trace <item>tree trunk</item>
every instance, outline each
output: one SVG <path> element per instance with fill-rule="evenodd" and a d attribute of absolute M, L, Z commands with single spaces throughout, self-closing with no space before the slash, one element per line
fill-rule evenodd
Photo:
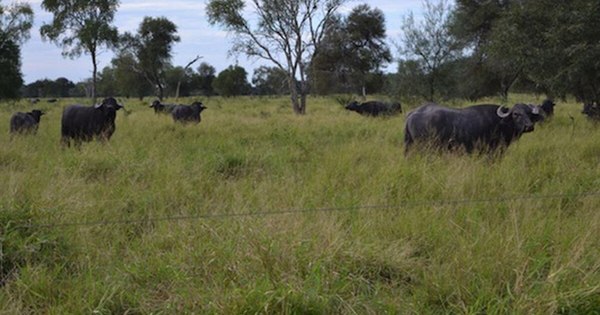
<path fill-rule="evenodd" d="M 159 80 L 158 82 L 157 80 L 158 96 L 158 100 L 162 102 L 164 94 L 164 90 L 162 85 Z"/>
<path fill-rule="evenodd" d="M 92 83 L 91 96 L 92 100 L 92 104 L 96 104 L 96 94 L 97 74 L 97 63 L 95 51 L 91 51 L 90 53 L 92 58 L 93 68 Z"/>
<path fill-rule="evenodd" d="M 290 94 L 292 105 L 292 106 L 294 113 L 301 115 L 305 113 L 305 103 L 304 106 L 299 98 L 299 96 L 304 92 L 300 91 L 299 92 L 298 86 L 294 77 L 290 74 L 288 74 L 288 82 L 290 90 Z"/>
<path fill-rule="evenodd" d="M 431 78 L 429 80 L 429 97 L 428 101 L 433 102 L 434 102 L 435 88 L 435 78 L 433 74 L 431 74 Z"/>
<path fill-rule="evenodd" d="M 303 89 L 301 92 L 300 99 L 300 103 L 299 114 L 303 115 L 306 114 L 306 105 L 307 91 Z"/>
<path fill-rule="evenodd" d="M 203 57 L 198 56 L 197 57 L 188 63 L 183 69 L 183 73 L 179 78 L 177 85 L 175 99 L 178 100 L 179 98 L 179 94 L 180 90 L 181 82 L 186 73 L 185 73 L 188 68 L 194 63 Z"/>

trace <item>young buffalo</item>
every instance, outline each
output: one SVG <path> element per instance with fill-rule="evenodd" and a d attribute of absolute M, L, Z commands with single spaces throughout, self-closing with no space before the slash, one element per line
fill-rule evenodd
<path fill-rule="evenodd" d="M 178 105 L 173 109 L 172 114 L 173 119 L 175 122 L 188 123 L 192 122 L 198 124 L 201 120 L 200 114 L 206 107 L 200 102 L 195 102 L 190 105 Z"/>
<path fill-rule="evenodd" d="M 354 101 L 346 105 L 345 109 L 353 111 L 365 116 L 390 116 L 398 114 L 402 112 L 400 103 L 388 103 L 377 101 L 370 101 L 359 104 L 358 102 Z"/>
<path fill-rule="evenodd" d="M 19 133 L 24 134 L 35 134 L 37 131 L 41 117 L 45 112 L 36 109 L 26 113 L 20 112 L 15 113 L 11 118 L 10 123 L 10 132 L 13 134 Z"/>

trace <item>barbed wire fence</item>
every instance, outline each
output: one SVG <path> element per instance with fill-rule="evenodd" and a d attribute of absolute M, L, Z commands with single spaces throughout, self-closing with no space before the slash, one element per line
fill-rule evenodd
<path fill-rule="evenodd" d="M 242 212 L 226 213 L 199 214 L 147 217 L 143 218 L 87 221 L 61 222 L 57 222 L 42 224 L 34 223 L 26 221 L 11 221 L 12 228 L 38 228 L 49 229 L 75 227 L 84 227 L 114 225 L 123 225 L 144 223 L 165 222 L 185 221 L 204 220 L 214 220 L 231 218 L 252 217 L 264 217 L 282 215 L 288 215 L 312 213 L 354 212 L 358 211 L 365 212 L 401 209 L 424 206 L 450 206 L 476 204 L 497 204 L 515 201 L 553 200 L 566 198 L 579 199 L 586 197 L 596 198 L 600 198 L 600 192 L 586 192 L 582 193 L 570 193 L 537 195 L 527 194 L 488 198 L 454 199 L 414 200 L 406 200 L 393 204 L 369 205 L 362 205 L 342 207 L 298 208 L 274 209 Z"/>

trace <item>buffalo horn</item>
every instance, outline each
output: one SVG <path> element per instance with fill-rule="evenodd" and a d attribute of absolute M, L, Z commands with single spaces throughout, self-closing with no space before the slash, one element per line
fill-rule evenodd
<path fill-rule="evenodd" d="M 510 114 L 510 110 L 509 110 L 506 112 L 504 112 L 504 106 L 499 106 L 497 110 L 497 114 L 500 118 L 504 118 L 509 116 Z"/>

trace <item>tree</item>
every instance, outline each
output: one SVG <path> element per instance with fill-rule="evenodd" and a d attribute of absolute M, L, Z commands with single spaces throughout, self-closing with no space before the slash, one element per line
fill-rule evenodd
<path fill-rule="evenodd" d="M 525 56 L 526 73 L 532 80 L 546 89 L 547 94 L 556 95 L 564 97 L 568 94 L 574 95 L 578 100 L 588 103 L 600 101 L 600 34 L 598 30 L 598 22 L 600 18 L 600 5 L 598 1 L 588 0 L 557 2 L 546 0 L 533 1 L 511 11 L 511 19 L 526 17 L 534 21 L 533 25 L 523 23 L 519 25 L 515 33 L 520 36 L 511 36 L 511 40 L 518 40 L 514 45 L 526 51 L 530 54 Z"/>
<path fill-rule="evenodd" d="M 586 102 L 598 101 L 600 97 L 600 57 L 600 34 L 597 30 L 597 22 L 600 18 L 600 2 L 593 0 L 563 1 L 540 0 L 534 1 L 478 1 L 458 0 L 452 23 L 452 34 L 465 41 L 472 52 L 473 65 L 478 74 L 491 74 L 492 79 L 484 83 L 498 85 L 494 88 L 504 97 L 515 83 L 526 83 L 532 88 L 550 95 L 565 96 L 569 93 Z"/>
<path fill-rule="evenodd" d="M 191 88 L 192 82 L 190 82 L 194 79 L 192 78 L 194 74 L 190 67 L 196 62 L 202 58 L 201 56 L 196 56 L 195 58 L 186 64 L 187 65 L 183 67 L 183 70 L 177 82 L 175 96 L 176 99 L 178 99 L 180 95 L 180 90 L 182 82 L 182 80 L 187 79 L 189 87 L 190 90 Z M 189 96 L 189 91 L 187 92 L 188 96 Z"/>
<path fill-rule="evenodd" d="M 376 8 L 372 9 L 369 5 L 363 4 L 354 8 L 346 18 L 339 16 L 332 20 L 326 30 L 325 35 L 321 43 L 320 52 L 314 59 L 311 69 L 311 74 L 314 86 L 319 93 L 342 92 L 346 93 L 354 91 L 366 95 L 367 86 L 372 87 L 377 90 L 382 87 L 383 75 L 380 70 L 381 66 L 391 61 L 391 53 L 385 41 L 386 36 L 385 17 L 382 11 Z"/>
<path fill-rule="evenodd" d="M 30 37 L 30 30 L 33 24 L 33 12 L 29 4 L 16 3 L 8 6 L 4 6 L 0 4 L 0 69 L 2 69 L 2 75 L 0 78 L 0 98 L 15 98 L 19 97 L 19 91 L 23 84 L 23 80 L 21 70 L 21 56 L 20 45 Z"/>
<path fill-rule="evenodd" d="M 20 47 L 11 39 L 7 38 L 6 34 L 0 33 L 0 69 L 2 69 L 2 74 L 0 77 L 0 98 L 6 98 L 13 99 L 19 97 L 19 90 L 23 84 L 22 74 L 21 74 L 20 51 Z"/>
<path fill-rule="evenodd" d="M 109 66 L 105 66 L 99 74 L 97 84 L 97 95 L 106 97 L 109 96 L 116 96 L 118 92 L 117 91 L 117 85 L 114 68 Z"/>
<path fill-rule="evenodd" d="M 23 96 L 28 97 L 67 97 L 71 96 L 71 90 L 76 86 L 73 82 L 63 77 L 60 77 L 55 80 L 44 79 L 35 81 L 25 86 L 23 90 Z"/>
<path fill-rule="evenodd" d="M 349 38 L 348 44 L 351 45 L 352 58 L 350 60 L 355 73 L 353 77 L 361 88 L 363 96 L 366 96 L 366 91 L 367 85 L 372 85 L 378 79 L 383 77 L 380 71 L 382 65 L 391 61 L 391 53 L 385 41 L 386 37 L 385 16 L 381 10 L 376 8 L 372 9 L 367 4 L 363 4 L 356 7 L 352 10 L 347 19 L 345 28 Z M 370 79 L 375 78 L 376 80 Z"/>
<path fill-rule="evenodd" d="M 521 16 L 522 20 L 510 18 L 514 10 L 519 10 L 524 5 L 509 1 L 488 1 L 482 2 L 474 1 L 458 0 L 450 24 L 450 30 L 452 35 L 465 43 L 465 46 L 469 48 L 470 54 L 464 64 L 465 68 L 465 76 L 462 81 L 471 86 L 474 95 L 486 96 L 499 93 L 505 100 L 511 87 L 519 80 L 525 78 L 526 59 L 530 49 L 520 45 L 514 45 L 515 39 L 520 42 L 524 40 L 534 42 L 536 38 L 526 39 L 527 34 L 520 31 L 524 25 L 535 25 L 539 21 L 534 21 L 529 17 Z"/>
<path fill-rule="evenodd" d="M 195 83 L 198 89 L 198 93 L 201 95 L 210 96 L 215 94 L 214 90 L 212 86 L 213 82 L 216 77 L 216 69 L 212 66 L 206 62 L 202 62 L 198 68 L 197 73 L 198 71 L 197 78 L 197 83 Z"/>
<path fill-rule="evenodd" d="M 309 91 L 309 86 L 307 80 L 307 66 L 318 53 L 318 48 L 323 37 L 325 29 L 336 11 L 346 0 L 279 0 L 275 1 L 259 0 L 252 0 L 254 15 L 251 17 L 257 21 L 254 29 L 250 24 L 247 18 L 242 15 L 245 11 L 245 0 L 209 0 L 207 7 L 207 14 L 211 25 L 218 25 L 235 35 L 234 40 L 233 51 L 270 61 L 277 67 L 286 72 L 293 111 L 298 114 L 306 114 L 306 97 Z"/>
<path fill-rule="evenodd" d="M 114 69 L 114 78 L 116 85 L 117 95 L 123 96 L 128 98 L 133 96 L 137 97 L 141 100 L 145 96 L 153 93 L 152 86 L 149 84 L 141 73 L 132 70 L 136 64 L 136 60 L 134 56 L 130 54 L 125 53 L 123 54 L 119 54 L 111 60 L 111 64 Z"/>
<path fill-rule="evenodd" d="M 245 95 L 249 94 L 251 89 L 250 85 L 247 80 L 247 74 L 246 70 L 242 67 L 238 66 L 229 66 L 228 68 L 220 72 L 213 82 L 213 88 L 219 95 L 227 97 L 241 95 Z"/>
<path fill-rule="evenodd" d="M 450 35 L 449 28 L 449 24 L 451 8 L 446 5 L 446 0 L 441 0 L 438 4 L 434 4 L 429 0 L 425 0 L 424 3 L 425 8 L 423 20 L 417 27 L 412 11 L 408 16 L 404 18 L 402 29 L 404 33 L 401 39 L 402 45 L 399 52 L 410 59 L 416 58 L 420 63 L 426 76 L 427 87 L 428 87 L 427 99 L 433 101 L 435 97 L 437 85 L 440 78 L 440 70 L 445 63 L 455 58 L 461 52 L 463 45 L 454 37 Z"/>
<path fill-rule="evenodd" d="M 96 95 L 97 65 L 97 56 L 102 47 L 113 48 L 118 44 L 118 33 L 116 28 L 112 25 L 115 13 L 119 4 L 119 0 L 42 0 L 42 8 L 53 14 L 53 21 L 49 24 L 44 24 L 40 29 L 41 37 L 54 42 L 59 46 L 63 47 L 63 55 L 72 58 L 87 54 L 91 56 L 93 69 L 92 74 L 92 88 L 91 92 L 92 102 L 95 103 Z"/>
<path fill-rule="evenodd" d="M 165 90 L 166 94 L 170 97 L 175 97 L 176 99 L 180 96 L 190 96 L 192 91 L 193 82 L 195 73 L 194 73 L 193 69 L 178 66 L 176 67 L 168 67 L 165 71 Z"/>
<path fill-rule="evenodd" d="M 273 67 L 262 66 L 254 70 L 254 74 L 252 80 L 252 82 L 256 90 L 256 93 L 260 95 L 278 95 L 289 94 L 289 88 L 286 83 L 287 77 L 287 73 L 279 68 Z"/>
<path fill-rule="evenodd" d="M 165 71 L 170 65 L 172 48 L 175 43 L 180 41 L 180 37 L 177 34 L 177 26 L 172 22 L 166 18 L 162 17 L 157 18 L 145 17 L 139 27 L 136 36 L 126 32 L 122 39 L 122 43 L 124 44 L 123 53 L 127 52 L 136 58 L 136 63 L 131 66 L 133 70 L 143 75 L 146 80 L 156 88 L 156 95 L 160 101 L 164 98 Z"/>

